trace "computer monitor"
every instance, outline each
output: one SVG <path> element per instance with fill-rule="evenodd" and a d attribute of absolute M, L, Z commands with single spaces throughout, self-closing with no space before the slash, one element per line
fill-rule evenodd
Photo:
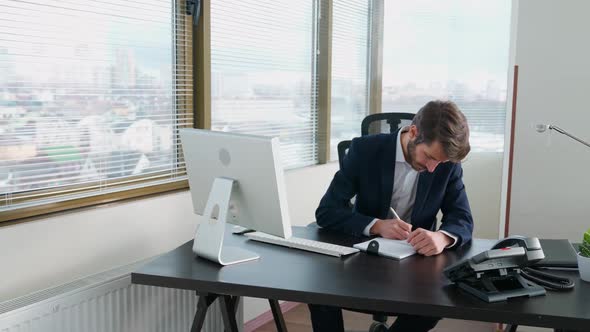
<path fill-rule="evenodd" d="M 278 138 L 195 129 L 180 129 L 180 135 L 189 182 L 191 196 L 195 213 L 206 219 L 211 217 L 205 211 L 208 203 L 218 206 L 217 210 L 212 210 L 213 219 L 220 218 L 224 215 L 223 201 L 218 194 L 213 193 L 215 185 L 223 193 L 227 194 L 227 190 L 221 188 L 221 184 L 213 185 L 224 180 L 233 180 L 233 188 L 230 193 L 226 219 L 220 221 L 235 224 L 250 229 L 286 238 L 291 237 L 291 226 L 288 211 L 283 169 L 281 164 Z M 203 231 L 203 219 L 199 231 Z M 207 238 L 212 238 L 210 233 Z"/>

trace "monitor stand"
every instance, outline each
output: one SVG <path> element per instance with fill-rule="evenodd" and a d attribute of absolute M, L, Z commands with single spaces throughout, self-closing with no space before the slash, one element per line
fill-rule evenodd
<path fill-rule="evenodd" d="M 199 256 L 222 265 L 227 265 L 254 260 L 260 258 L 257 254 L 238 247 L 224 246 L 223 242 L 230 205 L 230 200 L 234 185 L 236 181 L 232 179 L 219 177 L 214 180 L 203 215 L 203 219 L 199 225 L 196 232 L 193 247 L 193 252 Z"/>

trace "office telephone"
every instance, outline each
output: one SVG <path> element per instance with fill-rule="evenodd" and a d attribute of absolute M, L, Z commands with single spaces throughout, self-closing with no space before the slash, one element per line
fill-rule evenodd
<path fill-rule="evenodd" d="M 528 297 L 545 295 L 545 288 L 555 290 L 573 289 L 574 283 L 568 279 L 553 275 L 531 268 L 531 265 L 545 258 L 545 256 L 538 238 L 528 238 L 520 236 L 512 236 L 499 241 L 490 249 L 454 264 L 444 269 L 444 274 L 460 288 L 488 302 L 500 301 L 515 297 L 528 296 Z"/>

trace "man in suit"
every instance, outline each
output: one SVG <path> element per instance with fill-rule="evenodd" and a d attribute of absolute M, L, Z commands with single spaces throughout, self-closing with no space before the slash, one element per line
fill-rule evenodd
<path fill-rule="evenodd" d="M 473 224 L 470 208 L 462 179 L 461 162 L 470 151 L 468 125 L 465 117 L 452 101 L 431 101 L 421 108 L 414 118 L 411 125 L 403 128 L 394 133 L 365 136 L 353 139 L 341 169 L 336 173 L 316 212 L 317 223 L 321 227 L 358 236 L 376 236 L 407 241 L 422 255 L 428 256 L 440 254 L 444 249 L 460 247 L 471 240 Z M 309 304 L 314 331 L 344 331 L 341 308 Z M 389 331 L 393 332 L 410 331 L 419 332 L 431 330 L 441 318 L 400 314 Z M 436 230 L 436 215 L 440 209 L 443 214 L 440 227 Z M 356 195 L 354 207 L 350 209 L 349 202 Z M 391 209 L 397 211 L 399 219 L 392 214 Z"/>

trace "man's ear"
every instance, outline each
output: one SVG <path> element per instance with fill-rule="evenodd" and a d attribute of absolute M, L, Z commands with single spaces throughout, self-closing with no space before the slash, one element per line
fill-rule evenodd
<path fill-rule="evenodd" d="M 409 129 L 410 138 L 413 139 L 417 137 L 418 135 L 418 129 L 415 125 L 411 125 Z"/>

